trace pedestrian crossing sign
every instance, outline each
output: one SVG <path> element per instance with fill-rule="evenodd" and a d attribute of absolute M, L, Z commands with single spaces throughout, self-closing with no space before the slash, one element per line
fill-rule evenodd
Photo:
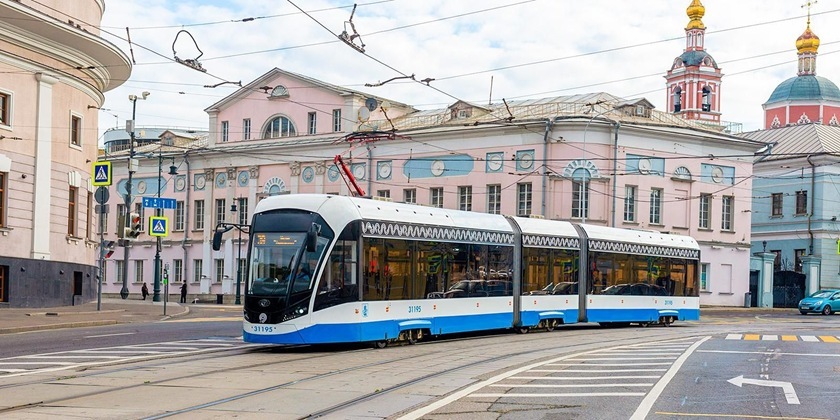
<path fill-rule="evenodd" d="M 110 161 L 97 161 L 92 164 L 92 186 L 110 186 L 112 183 L 112 167 Z"/>
<path fill-rule="evenodd" d="M 163 216 L 151 216 L 149 219 L 150 232 L 149 235 L 154 236 L 160 237 L 164 237 L 168 236 L 169 230 L 168 218 Z"/>

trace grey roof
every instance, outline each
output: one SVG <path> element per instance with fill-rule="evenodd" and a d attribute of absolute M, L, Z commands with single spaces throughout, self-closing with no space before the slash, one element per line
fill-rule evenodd
<path fill-rule="evenodd" d="M 777 86 L 765 104 L 765 105 L 794 100 L 813 100 L 817 101 L 822 100 L 840 101 L 840 89 L 831 81 L 823 77 L 812 75 L 803 75 L 788 79 Z"/>
<path fill-rule="evenodd" d="M 682 54 L 678 57 L 683 63 L 685 67 L 693 66 L 697 66 L 701 64 L 704 59 L 708 57 L 711 61 L 712 67 L 716 69 L 720 69 L 712 56 L 703 50 L 694 50 L 692 51 L 687 51 Z"/>
<path fill-rule="evenodd" d="M 771 155 L 762 160 L 775 160 L 790 159 L 810 155 L 830 153 L 840 153 L 840 127 L 812 123 L 743 133 L 741 137 L 766 143 L 773 144 Z"/>

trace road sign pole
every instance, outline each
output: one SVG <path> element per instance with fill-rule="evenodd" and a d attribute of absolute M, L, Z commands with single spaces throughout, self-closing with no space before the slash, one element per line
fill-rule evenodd
<path fill-rule="evenodd" d="M 96 310 L 100 312 L 101 308 L 102 288 L 102 283 L 104 275 L 105 258 L 104 257 L 105 253 L 104 238 L 105 212 L 104 203 L 100 203 L 101 207 L 99 217 L 99 264 L 98 275 L 96 276 L 97 286 L 97 303 Z M 103 189 L 107 190 L 107 187 L 99 187 L 99 189 Z"/>

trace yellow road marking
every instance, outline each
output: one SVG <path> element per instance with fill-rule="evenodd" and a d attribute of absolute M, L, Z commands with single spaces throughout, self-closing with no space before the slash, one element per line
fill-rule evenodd
<path fill-rule="evenodd" d="M 744 340 L 756 341 L 760 339 L 760 335 L 756 334 L 745 334 L 744 336 Z"/>
<path fill-rule="evenodd" d="M 832 336 L 819 336 L 820 339 L 824 342 L 839 343 L 840 341 L 836 337 Z"/>
<path fill-rule="evenodd" d="M 797 336 L 791 335 L 781 335 L 782 341 L 798 341 L 798 340 Z"/>

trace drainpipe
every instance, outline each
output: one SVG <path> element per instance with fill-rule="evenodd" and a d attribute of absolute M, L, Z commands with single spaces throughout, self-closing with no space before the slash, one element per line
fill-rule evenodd
<path fill-rule="evenodd" d="M 373 170 L 372 166 L 373 166 L 372 150 L 369 142 L 366 146 L 368 153 L 368 162 L 367 167 L 368 165 L 367 184 L 367 193 L 369 197 L 373 197 L 374 195 L 372 188 L 373 174 Z"/>
<path fill-rule="evenodd" d="M 613 173 L 613 177 L 612 206 L 612 219 L 611 226 L 616 228 L 617 184 L 617 173 L 618 171 L 617 166 L 618 150 L 619 132 L 621 125 L 619 121 L 615 121 L 614 124 L 615 127 L 614 140 Z"/>
<path fill-rule="evenodd" d="M 546 123 L 544 135 L 543 160 L 542 183 L 542 189 L 541 193 L 542 197 L 541 202 L 541 213 L 544 218 L 547 217 L 547 207 L 546 203 L 547 193 L 547 180 L 548 174 L 547 167 L 548 155 L 549 135 L 553 126 L 553 122 L 550 118 L 546 119 Z"/>
<path fill-rule="evenodd" d="M 181 247 L 183 251 L 182 276 L 182 280 L 187 283 L 188 280 L 188 275 L 189 271 L 187 269 L 188 260 L 187 256 L 187 240 L 189 235 L 190 205 L 191 176 L 190 171 L 190 163 L 186 152 L 183 157 L 187 167 L 185 181 L 185 192 L 186 190 L 184 206 L 184 237 L 181 243 Z"/>
<path fill-rule="evenodd" d="M 808 155 L 806 159 L 811 166 L 811 185 L 810 210 L 808 216 L 808 232 L 810 240 L 809 249 L 809 255 L 813 256 L 814 240 L 814 235 L 812 229 L 812 219 L 815 207 L 815 164 L 811 160 L 812 155 Z"/>

